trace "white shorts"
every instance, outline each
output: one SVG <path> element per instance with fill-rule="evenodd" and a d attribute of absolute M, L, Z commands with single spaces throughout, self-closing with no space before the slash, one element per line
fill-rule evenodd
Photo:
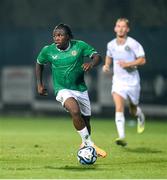
<path fill-rule="evenodd" d="M 83 114 L 85 116 L 90 116 L 91 114 L 91 109 L 90 102 L 89 98 L 88 93 L 87 91 L 82 92 L 74 90 L 64 89 L 63 89 L 59 91 L 56 97 L 56 100 L 61 103 L 63 107 L 65 102 L 68 98 L 72 97 L 77 100 L 78 103 L 80 108 L 81 114 Z"/>
<path fill-rule="evenodd" d="M 116 93 L 123 97 L 125 100 L 130 99 L 130 100 L 134 105 L 138 105 L 139 104 L 140 92 L 140 85 L 132 86 L 124 86 L 114 83 L 112 86 L 112 88 L 111 93 L 115 92 Z"/>

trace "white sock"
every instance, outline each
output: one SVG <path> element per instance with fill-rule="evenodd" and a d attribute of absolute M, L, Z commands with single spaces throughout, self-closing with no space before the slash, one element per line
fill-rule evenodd
<path fill-rule="evenodd" d="M 137 117 L 141 116 L 142 112 L 141 108 L 138 106 L 137 107 L 136 115 Z"/>
<path fill-rule="evenodd" d="M 88 131 L 86 127 L 85 128 L 81 129 L 83 130 L 77 131 L 81 137 L 82 139 L 82 143 L 83 143 L 87 146 L 92 146 L 94 144 L 91 139 Z"/>
<path fill-rule="evenodd" d="M 122 139 L 125 138 L 125 120 L 124 113 L 122 112 L 116 112 L 115 117 L 115 119 L 117 130 L 119 137 L 120 138 Z"/>

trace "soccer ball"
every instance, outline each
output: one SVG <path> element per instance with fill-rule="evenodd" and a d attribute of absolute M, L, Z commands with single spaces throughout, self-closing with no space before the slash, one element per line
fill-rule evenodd
<path fill-rule="evenodd" d="M 91 146 L 86 146 L 78 150 L 77 155 L 78 160 L 81 164 L 86 165 L 94 164 L 96 162 L 97 158 L 97 154 L 95 148 L 94 148 Z"/>

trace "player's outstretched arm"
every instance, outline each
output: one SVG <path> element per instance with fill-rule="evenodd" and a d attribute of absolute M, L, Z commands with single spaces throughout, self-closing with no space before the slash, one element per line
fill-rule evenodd
<path fill-rule="evenodd" d="M 43 96 L 47 96 L 48 95 L 47 90 L 44 86 L 43 81 L 43 73 L 44 65 L 43 65 L 36 63 L 36 74 L 37 86 L 37 90 L 39 94 Z"/>

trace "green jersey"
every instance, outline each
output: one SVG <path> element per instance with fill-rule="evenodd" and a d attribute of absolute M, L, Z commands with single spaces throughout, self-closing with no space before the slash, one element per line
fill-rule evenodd
<path fill-rule="evenodd" d="M 55 43 L 52 44 L 44 47 L 39 54 L 37 59 L 37 63 L 42 64 L 50 63 L 52 68 L 52 74 L 53 84 L 55 93 L 56 95 L 58 91 L 62 89 L 66 89 L 75 90 L 83 92 L 83 91 L 87 90 L 87 88 L 84 79 L 84 72 L 82 66 L 84 62 L 84 57 L 90 57 L 95 53 L 97 53 L 93 47 L 82 41 L 76 40 L 71 40 L 69 44 L 69 46 L 66 50 L 62 50 L 58 49 Z"/>

